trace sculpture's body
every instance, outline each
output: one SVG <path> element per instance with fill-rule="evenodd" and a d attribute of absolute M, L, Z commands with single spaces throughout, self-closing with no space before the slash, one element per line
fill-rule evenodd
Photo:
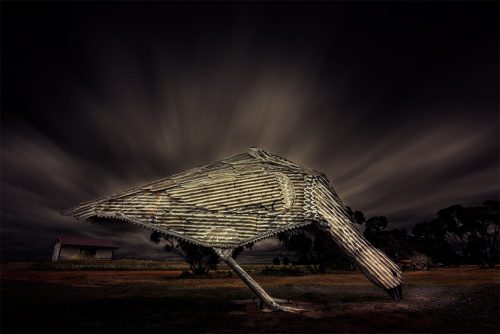
<path fill-rule="evenodd" d="M 358 268 L 376 285 L 387 290 L 394 299 L 401 300 L 402 271 L 386 256 L 368 243 L 350 220 L 343 205 L 324 174 L 302 167 L 277 156 L 252 147 L 248 152 L 197 168 L 139 187 L 131 189 L 120 194 L 82 204 L 64 213 L 80 219 L 122 220 L 203 246 L 210 247 L 234 270 L 264 302 L 274 309 L 286 309 L 279 305 L 254 281 L 236 263 L 231 257 L 232 251 L 237 247 L 273 236 L 280 232 L 315 223 L 327 231 Z"/>

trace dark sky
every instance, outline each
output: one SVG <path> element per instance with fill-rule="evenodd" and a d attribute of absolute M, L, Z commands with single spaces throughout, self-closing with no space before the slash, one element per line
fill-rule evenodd
<path fill-rule="evenodd" d="M 59 211 L 79 203 L 242 152 L 255 145 L 327 174 L 345 203 L 370 215 L 386 215 L 392 227 L 411 228 L 416 222 L 431 219 L 438 209 L 454 204 L 477 205 L 488 199 L 499 199 L 498 38 L 498 2 L 487 2 L 459 2 L 243 3 L 135 3 L 99 2 L 1 3 L 1 246 L 3 258 L 24 258 L 49 255 L 51 242 L 57 233 L 114 239 L 121 245 L 120 256 L 162 256 L 161 247 L 150 244 L 148 231 L 126 226 L 96 226 L 62 217 Z M 262 251 L 273 245 L 268 241 L 255 248 Z"/>

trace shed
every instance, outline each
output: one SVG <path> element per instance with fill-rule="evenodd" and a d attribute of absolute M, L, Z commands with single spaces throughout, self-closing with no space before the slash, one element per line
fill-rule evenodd
<path fill-rule="evenodd" d="M 86 259 L 92 259 L 111 260 L 113 257 L 113 253 L 114 249 L 118 248 L 114 242 L 110 240 L 94 239 L 83 238 L 67 236 L 62 237 L 58 236 L 55 242 L 52 260 L 54 262 L 61 260 Z"/>

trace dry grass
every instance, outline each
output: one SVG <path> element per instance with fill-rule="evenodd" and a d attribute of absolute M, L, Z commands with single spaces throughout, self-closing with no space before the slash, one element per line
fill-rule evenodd
<path fill-rule="evenodd" d="M 140 269 L 115 271 L 109 270 L 65 270 L 61 269 L 53 270 L 33 270 L 32 264 L 20 263 L 4 264 L 1 275 L 3 279 L 38 281 L 60 284 L 79 286 L 89 285 L 94 286 L 141 284 L 147 284 L 167 286 L 185 286 L 201 288 L 228 287 L 240 287 L 245 285 L 236 276 L 220 278 L 200 278 L 184 279 L 178 278 L 183 270 L 187 270 L 187 265 L 176 263 L 170 263 L 164 266 L 169 270 L 138 270 Z M 432 271 L 412 271 L 404 273 L 404 286 L 441 286 L 448 285 L 471 286 L 490 284 L 500 284 L 500 269 L 479 269 L 473 265 L 464 267 L 440 269 Z M 359 272 L 341 271 L 324 274 L 297 276 L 264 276 L 260 274 L 265 265 L 244 265 L 243 268 L 258 280 L 262 285 L 267 287 L 288 285 L 299 286 L 303 285 L 312 286 L 369 286 L 373 285 Z M 221 266 L 218 270 L 231 274 L 227 267 Z M 88 269 L 93 264 L 88 264 Z"/>
<path fill-rule="evenodd" d="M 301 314 L 265 313 L 257 311 L 250 292 L 237 277 L 193 279 L 178 279 L 183 268 L 173 265 L 167 270 L 131 271 L 47 270 L 33 270 L 32 266 L 24 264 L 6 264 L 2 268 L 2 332 L 239 332 L 375 332 L 498 332 L 500 327 L 498 318 L 500 285 L 499 269 L 482 270 L 472 267 L 441 269 L 435 271 L 407 272 L 404 276 L 404 302 L 395 304 L 382 290 L 375 287 L 362 275 L 356 272 L 343 272 L 293 277 L 274 277 L 258 275 L 263 266 L 256 265 L 245 267 L 274 297 L 290 300 L 307 311 Z"/>

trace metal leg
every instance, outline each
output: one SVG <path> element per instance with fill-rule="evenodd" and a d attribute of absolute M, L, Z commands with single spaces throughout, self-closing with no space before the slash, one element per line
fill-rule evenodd
<path fill-rule="evenodd" d="M 262 307 L 264 303 L 269 306 L 272 310 L 279 311 L 294 311 L 293 309 L 286 307 L 280 305 L 274 301 L 272 297 L 268 295 L 266 291 L 241 268 L 233 258 L 231 257 L 232 251 L 231 249 L 222 249 L 214 248 L 214 250 L 218 256 L 220 256 L 225 262 L 247 285 L 255 294 L 259 297 L 261 306 Z"/>

